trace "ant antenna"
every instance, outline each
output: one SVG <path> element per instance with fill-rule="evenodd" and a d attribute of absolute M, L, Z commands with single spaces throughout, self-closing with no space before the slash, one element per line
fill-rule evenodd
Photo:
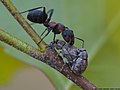
<path fill-rule="evenodd" d="M 73 37 L 75 38 L 81 41 L 82 41 L 82 48 L 84 48 L 84 40 L 80 38 L 77 37 Z"/>

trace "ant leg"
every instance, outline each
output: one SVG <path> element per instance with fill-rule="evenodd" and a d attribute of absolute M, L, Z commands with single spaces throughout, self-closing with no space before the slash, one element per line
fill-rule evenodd
<path fill-rule="evenodd" d="M 82 41 L 82 48 L 84 48 L 84 40 L 80 38 L 77 37 L 73 37 L 75 38 L 81 41 Z"/>
<path fill-rule="evenodd" d="M 50 43 L 52 43 L 51 46 L 52 49 L 56 46 L 54 45 L 58 43 L 55 41 L 56 34 L 54 34 L 53 41 Z"/>
<path fill-rule="evenodd" d="M 43 8 L 43 12 L 47 11 L 45 9 L 45 7 L 38 7 L 36 8 L 31 9 L 18 13 L 20 14 L 32 11 L 38 9 Z"/>
<path fill-rule="evenodd" d="M 48 31 L 46 35 L 41 39 L 42 40 L 37 43 L 40 44 L 43 39 L 49 34 L 51 30 L 48 29 Z"/>
<path fill-rule="evenodd" d="M 56 34 L 54 32 L 53 42 L 55 42 L 55 40 Z"/>
<path fill-rule="evenodd" d="M 45 33 L 48 28 L 46 28 L 42 33 L 40 36 L 41 36 Z"/>
<path fill-rule="evenodd" d="M 54 32 L 53 42 L 55 42 L 56 34 L 58 33 L 57 29 L 58 31 L 58 23 L 57 26 L 56 24 L 52 30 L 53 34 Z"/>
<path fill-rule="evenodd" d="M 51 10 L 47 11 L 47 14 L 49 14 L 48 20 L 50 21 L 53 14 L 54 9 L 49 9 Z"/>

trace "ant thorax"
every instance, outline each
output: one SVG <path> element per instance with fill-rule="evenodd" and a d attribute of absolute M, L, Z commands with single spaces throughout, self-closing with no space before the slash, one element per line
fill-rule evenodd
<path fill-rule="evenodd" d="M 57 22 L 49 22 L 48 24 L 51 29 L 53 29 L 57 24 Z"/>

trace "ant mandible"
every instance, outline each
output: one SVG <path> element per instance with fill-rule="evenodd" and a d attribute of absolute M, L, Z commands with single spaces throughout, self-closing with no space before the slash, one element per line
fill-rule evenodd
<path fill-rule="evenodd" d="M 36 8 L 30 9 L 19 13 L 21 14 L 27 12 L 29 12 L 27 16 L 27 19 L 32 22 L 35 23 L 43 24 L 46 28 L 41 35 L 41 36 L 46 32 L 44 31 L 48 31 L 45 36 L 41 39 L 42 40 L 37 43 L 40 44 L 40 43 L 50 32 L 51 30 L 54 34 L 53 41 L 55 41 L 56 34 L 58 34 L 62 33 L 62 36 L 65 41 L 71 45 L 75 44 L 74 43 L 74 37 L 75 39 L 73 31 L 69 29 L 69 28 L 64 26 L 63 24 L 55 22 L 50 22 L 51 18 L 53 14 L 54 9 L 51 9 L 46 12 L 46 8 L 44 7 L 38 7 Z M 79 38 L 75 38 L 81 40 L 83 42 L 85 41 Z M 37 10 L 39 9 L 43 8 L 42 9 L 44 10 Z"/>

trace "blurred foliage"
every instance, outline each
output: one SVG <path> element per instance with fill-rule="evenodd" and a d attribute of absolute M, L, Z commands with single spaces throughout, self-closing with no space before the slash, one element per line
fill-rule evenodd
<path fill-rule="evenodd" d="M 28 66 L 27 65 L 23 63 L 22 62 L 17 60 L 4 52 L 3 47 L 0 47 L 0 85 L 8 82 L 8 80 L 10 80 L 13 75 L 17 70 L 21 68 L 21 66 L 24 67 Z"/>
<path fill-rule="evenodd" d="M 29 0 L 29 4 L 27 0 L 12 0 L 19 11 L 23 11 L 34 7 L 40 6 L 44 6 L 48 9 L 53 8 L 55 9 L 54 14 L 52 18 L 52 21 L 56 21 L 61 22 L 72 29 L 77 37 L 82 37 L 85 41 L 85 47 L 88 51 L 89 55 L 89 66 L 85 72 L 84 75 L 89 80 L 97 86 L 100 87 L 120 87 L 120 77 L 119 79 L 120 73 L 120 44 L 119 40 L 120 36 L 120 0 L 33 0 Z M 52 69 L 48 66 L 18 51 L 17 50 L 5 45 L 6 44 L 0 43 L 5 46 L 6 46 L 5 51 L 11 55 L 31 65 L 33 65 L 41 69 L 48 77 L 54 85 L 57 90 L 80 90 L 77 86 L 60 74 Z M 4 29 L 8 32 L 30 44 L 36 46 L 34 43 L 26 33 L 22 29 L 19 25 L 12 17 L 3 5 L 0 2 L 0 21 L 2 21 L 2 23 L 0 23 L 0 28 Z M 43 29 L 45 28 L 41 25 L 36 25 L 38 24 L 34 25 L 33 26 L 38 33 L 42 33 Z M 52 40 L 53 36 L 52 32 L 45 40 L 48 43 Z M 80 42 L 76 41 L 75 45 L 80 48 Z M 5 61 L 1 61 L 0 59 L 0 67 L 4 62 L 4 64 L 8 63 Z M 26 18 L 26 14 L 22 15 Z M 62 39 L 60 35 L 57 37 Z M 13 70 L 12 69 L 11 72 L 7 72 L 11 74 Z M 30 23 L 27 19 L 26 20 Z M 3 56 L 6 57 L 8 56 Z M 5 67 L 8 68 L 10 67 Z"/>

